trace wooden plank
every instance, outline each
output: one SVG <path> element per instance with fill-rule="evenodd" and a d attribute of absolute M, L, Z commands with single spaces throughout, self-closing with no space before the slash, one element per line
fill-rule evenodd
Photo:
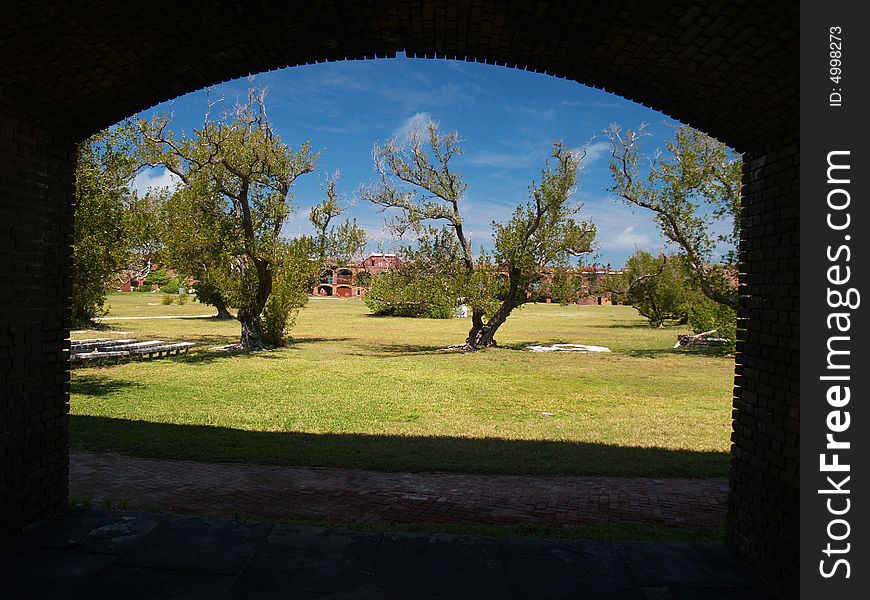
<path fill-rule="evenodd" d="M 111 350 L 137 350 L 137 349 L 163 345 L 165 342 L 161 340 L 155 340 L 151 341 L 146 341 L 129 343 L 112 346 L 105 346 L 106 349 Z M 102 351 L 103 347 L 99 347 L 98 350 Z"/>

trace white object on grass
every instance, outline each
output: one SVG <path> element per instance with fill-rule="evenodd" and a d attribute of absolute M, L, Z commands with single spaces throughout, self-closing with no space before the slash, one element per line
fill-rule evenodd
<path fill-rule="evenodd" d="M 572 352 L 589 353 L 612 352 L 609 348 L 599 346 L 576 344 L 554 344 L 549 346 L 533 345 L 527 346 L 527 349 L 536 352 Z"/>

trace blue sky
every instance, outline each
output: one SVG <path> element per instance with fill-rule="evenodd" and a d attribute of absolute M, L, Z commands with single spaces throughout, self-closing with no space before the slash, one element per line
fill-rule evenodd
<path fill-rule="evenodd" d="M 283 230 L 290 237 L 311 232 L 307 211 L 324 197 L 320 187 L 328 174 L 340 171 L 339 189 L 353 202 L 361 185 L 371 182 L 375 175 L 371 158 L 373 144 L 385 141 L 414 122 L 432 118 L 445 130 L 459 130 L 465 152 L 455 163 L 469 187 L 461 211 L 476 248 L 492 248 L 491 220 L 506 221 L 517 204 L 527 199 L 529 182 L 538 178 L 553 139 L 560 139 L 573 148 L 589 144 L 576 199 L 583 203 L 581 218 L 594 221 L 598 228 L 598 262 L 619 268 L 637 246 L 655 252 L 665 247 L 649 212 L 623 204 L 605 192 L 611 181 L 608 169 L 609 145 L 601 130 L 614 122 L 633 129 L 645 121 L 652 136 L 644 140 L 650 151 L 663 146 L 674 122 L 660 113 L 602 91 L 546 75 L 476 63 L 402 58 L 339 62 L 297 67 L 256 75 L 255 85 L 268 87 L 267 104 L 271 123 L 285 142 L 295 147 L 306 140 L 322 152 L 317 171 L 298 179 L 293 193 L 296 210 Z M 164 112 L 173 114 L 172 130 L 189 132 L 201 124 L 206 107 L 206 90 L 200 90 L 143 112 L 142 117 Z M 383 230 L 384 216 L 372 205 L 357 201 L 347 213 L 369 232 L 371 250 L 394 251 L 399 244 Z M 245 96 L 249 81 L 242 79 L 212 87 L 211 98 L 223 98 L 228 108 Z M 157 169 L 139 174 L 133 185 L 142 193 L 150 186 L 167 185 L 169 174 Z"/>

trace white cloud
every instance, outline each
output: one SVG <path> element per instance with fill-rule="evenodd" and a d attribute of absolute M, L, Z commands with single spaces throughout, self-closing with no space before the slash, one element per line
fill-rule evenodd
<path fill-rule="evenodd" d="M 578 107 L 582 107 L 586 108 L 591 107 L 621 107 L 629 103 L 628 101 L 616 102 L 618 101 L 608 102 L 597 102 L 575 101 L 564 100 L 559 103 L 560 106 Z"/>
<path fill-rule="evenodd" d="M 138 173 L 131 183 L 131 187 L 139 196 L 143 196 L 151 189 L 156 189 L 167 188 L 173 191 L 180 182 L 180 178 L 163 167 L 154 167 L 142 171 Z"/>
<path fill-rule="evenodd" d="M 504 107 L 510 112 L 526 115 L 533 118 L 540 119 L 548 119 L 553 117 L 555 113 L 554 109 L 552 107 L 548 108 L 539 108 L 532 106 L 526 106 L 509 104 Z"/>
<path fill-rule="evenodd" d="M 432 118 L 430 113 L 426 112 L 418 112 L 404 121 L 393 133 L 393 136 L 401 143 L 408 142 L 411 131 L 418 130 L 422 131 L 425 130 L 426 125 Z"/>
<path fill-rule="evenodd" d="M 585 147 L 585 156 L 581 162 L 584 167 L 592 164 L 604 156 L 609 156 L 611 151 L 611 145 L 609 141 L 601 141 L 597 142 L 591 143 Z M 582 153 L 583 147 L 577 150 Z"/>
<path fill-rule="evenodd" d="M 606 242 L 608 248 L 620 248 L 647 247 L 652 241 L 649 235 L 637 232 L 634 226 L 630 226 L 625 228 L 615 236 Z"/>
<path fill-rule="evenodd" d="M 483 152 L 469 153 L 466 160 L 469 164 L 486 167 L 501 168 L 513 168 L 529 166 L 537 159 L 537 153 L 529 152 L 504 153 L 500 152 L 481 151 Z"/>

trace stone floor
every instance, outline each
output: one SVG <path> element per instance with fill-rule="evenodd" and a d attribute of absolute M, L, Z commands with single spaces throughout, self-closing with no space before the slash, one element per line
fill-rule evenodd
<path fill-rule="evenodd" d="M 34 528 L 0 550 L 0 598 L 21 599 L 252 599 L 501 599 L 628 599 L 759 600 L 771 598 L 761 582 L 720 543 L 608 542 L 487 538 L 439 534 L 373 533 L 246 521 L 236 521 L 155 513 L 85 509 L 76 509 Z"/>
<path fill-rule="evenodd" d="M 556 477 L 430 473 L 388 473 L 351 469 L 304 468 L 144 459 L 110 454 L 70 453 L 70 497 L 99 507 L 108 501 L 113 505 L 147 510 L 153 507 L 183 513 L 246 515 L 272 519 L 410 523 L 433 522 L 470 522 L 492 524 L 532 523 L 555 526 L 607 522 L 638 523 L 662 526 L 701 526 L 724 527 L 728 487 L 726 479 L 668 479 L 566 476 Z"/>

